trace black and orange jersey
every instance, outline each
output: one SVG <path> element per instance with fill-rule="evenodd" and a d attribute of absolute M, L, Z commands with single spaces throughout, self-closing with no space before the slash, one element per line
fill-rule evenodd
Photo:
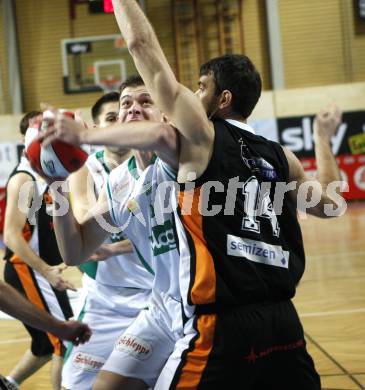
<path fill-rule="evenodd" d="M 190 269 L 181 273 L 186 279 L 182 285 L 186 287 L 182 293 L 189 305 L 203 305 L 214 310 L 232 305 L 241 305 L 284 300 L 294 296 L 296 287 L 304 271 L 305 259 L 301 232 L 297 217 L 295 199 L 287 192 L 283 191 L 289 180 L 289 166 L 281 145 L 254 134 L 250 126 L 234 121 L 215 120 L 214 124 L 215 134 L 214 147 L 211 159 L 205 172 L 193 183 L 185 184 L 179 194 L 179 212 L 187 234 L 190 251 Z"/>
<path fill-rule="evenodd" d="M 9 179 L 15 175 L 21 173 L 26 173 L 31 177 L 35 184 L 35 190 L 34 194 L 25 225 L 23 229 L 23 236 L 34 252 L 48 264 L 52 266 L 62 263 L 62 258 L 59 252 L 54 230 L 52 214 L 53 206 L 52 198 L 48 191 L 48 185 L 30 166 L 28 160 L 23 156 L 20 162 L 10 175 Z M 23 261 L 8 248 L 6 248 L 4 259 L 19 262 Z"/>

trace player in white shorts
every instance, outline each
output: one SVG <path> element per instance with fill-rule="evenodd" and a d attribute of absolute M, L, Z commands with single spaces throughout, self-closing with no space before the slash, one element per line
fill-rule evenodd
<path fill-rule="evenodd" d="M 91 389 L 97 374 L 110 354 L 119 335 L 134 321 L 141 309 L 145 308 L 152 287 L 153 273 L 145 268 L 133 251 L 131 244 L 121 233 L 113 233 L 97 251 L 92 260 L 79 265 L 83 272 L 83 286 L 87 291 L 86 298 L 79 317 L 90 323 L 93 333 L 89 343 L 75 347 L 70 345 L 66 353 L 65 362 L 62 373 L 62 388 L 82 390 Z M 92 207 L 112 168 L 118 165 L 132 155 L 128 149 L 106 148 L 90 155 L 84 167 L 69 178 L 72 199 L 73 213 L 78 220 L 82 220 L 88 208 Z M 95 125 L 103 128 L 108 126 L 117 120 L 119 108 L 119 93 L 113 92 L 100 97 L 92 108 L 92 114 Z M 128 170 L 128 165 L 123 165 L 131 180 L 135 180 L 135 172 Z"/>
<path fill-rule="evenodd" d="M 101 191 L 97 204 L 81 224 L 75 221 L 71 213 L 53 218 L 59 243 L 73 241 L 73 246 L 62 245 L 62 254 L 65 260 L 81 261 L 89 257 L 107 234 L 104 229 L 95 219 L 104 218 L 104 222 L 122 228 L 127 237 L 132 241 L 141 260 L 150 264 L 155 274 L 154 286 L 155 292 L 149 303 L 149 309 L 141 312 L 137 320 L 118 341 L 112 354 L 99 375 L 93 388 L 146 388 L 154 384 L 162 368 L 172 351 L 176 340 L 182 336 L 183 316 L 178 284 L 179 260 L 179 245 L 176 238 L 175 218 L 172 214 L 170 204 L 164 212 L 155 212 L 163 202 L 161 198 L 162 193 L 157 192 L 157 185 L 162 182 L 175 180 L 175 176 L 167 164 L 176 169 L 177 141 L 174 129 L 168 124 L 161 122 L 162 115 L 151 99 L 141 79 L 138 85 L 121 90 L 119 122 L 123 122 L 124 114 L 131 112 L 135 123 L 123 123 L 101 132 L 80 131 L 80 125 L 62 115 L 58 115 L 55 129 L 48 130 L 46 142 L 51 142 L 57 137 L 74 144 L 83 143 L 111 145 L 158 151 L 166 164 L 159 159 L 142 173 L 143 163 L 137 164 L 134 170 L 141 177 L 135 182 L 122 165 L 112 173 L 108 188 Z M 154 111 L 154 123 L 138 121 L 140 117 L 151 121 L 152 115 L 146 116 L 145 111 L 150 112 Z M 67 196 L 67 192 L 60 188 L 55 194 Z M 123 164 L 130 166 L 132 159 Z M 109 210 L 108 201 L 113 207 Z M 154 268 L 159 265 L 159 272 Z"/>
<path fill-rule="evenodd" d="M 103 367 L 94 388 L 109 388 L 116 376 L 138 378 L 149 386 L 153 387 L 165 362 L 173 350 L 176 341 L 183 336 L 183 319 L 182 306 L 178 283 L 179 279 L 173 276 L 179 274 L 179 249 L 180 244 L 177 239 L 175 214 L 171 212 L 172 208 L 168 206 L 165 211 L 160 210 L 164 202 L 163 195 L 170 201 L 171 187 L 170 183 L 177 178 L 165 163 L 158 158 L 155 163 L 147 168 L 141 175 L 129 197 L 127 203 L 124 196 L 119 194 L 118 189 L 127 181 L 123 177 L 122 166 L 114 170 L 109 177 L 107 190 L 113 223 L 117 226 L 123 226 L 125 234 L 129 237 L 138 237 L 145 230 L 144 236 L 149 235 L 149 241 L 137 241 L 138 250 L 145 256 L 152 259 L 152 267 L 155 273 L 153 290 L 148 309 L 141 312 L 135 321 L 118 340 L 110 357 Z M 162 187 L 157 187 L 162 183 L 169 185 L 170 191 L 164 191 Z M 133 222 L 127 223 L 132 218 Z"/>

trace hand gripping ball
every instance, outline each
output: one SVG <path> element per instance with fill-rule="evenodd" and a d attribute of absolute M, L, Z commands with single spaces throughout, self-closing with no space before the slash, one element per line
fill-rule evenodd
<path fill-rule="evenodd" d="M 41 122 L 36 123 L 30 127 L 28 129 L 25 136 L 25 154 L 34 170 L 41 176 L 55 179 L 63 179 L 68 177 L 70 173 L 78 170 L 86 162 L 88 155 L 84 150 L 79 147 L 60 141 L 55 141 L 46 147 L 42 146 L 41 141 L 35 139 L 41 130 L 46 130 L 48 125 L 54 118 L 53 114 L 49 111 L 45 111 Z M 74 117 L 73 113 L 67 112 L 63 113 L 73 118 Z"/>

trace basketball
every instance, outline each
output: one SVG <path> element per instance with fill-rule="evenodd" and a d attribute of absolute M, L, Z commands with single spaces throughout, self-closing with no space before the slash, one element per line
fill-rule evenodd
<path fill-rule="evenodd" d="M 43 114 L 43 118 L 42 122 L 35 123 L 33 127 L 29 127 L 25 136 L 25 154 L 34 170 L 42 177 L 65 179 L 69 174 L 78 170 L 84 164 L 88 157 L 88 155 L 83 149 L 61 141 L 55 141 L 46 147 L 42 146 L 42 142 L 36 138 L 40 130 L 45 130 L 49 122 L 53 119 L 51 114 L 47 111 Z M 66 115 L 73 117 L 73 113 L 65 112 Z"/>

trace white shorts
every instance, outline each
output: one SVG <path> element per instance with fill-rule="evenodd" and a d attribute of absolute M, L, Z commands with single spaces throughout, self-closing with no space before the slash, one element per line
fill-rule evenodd
<path fill-rule="evenodd" d="M 163 390 L 170 389 L 171 385 L 172 385 L 182 360 L 182 358 L 190 348 L 190 344 L 193 338 L 197 337 L 197 332 L 194 327 L 195 317 L 191 317 L 185 325 L 184 331 L 185 335 L 178 340 L 175 344 L 174 349 L 166 362 L 155 385 L 154 390 Z M 192 388 L 196 388 L 193 385 Z"/>
<path fill-rule="evenodd" d="M 117 305 L 113 304 L 106 307 L 105 302 L 101 302 L 97 300 L 95 295 L 91 294 L 86 298 L 85 309 L 79 314 L 79 319 L 88 324 L 93 332 L 91 338 L 86 344 L 75 347 L 69 346 L 65 358 L 65 362 L 62 373 L 62 386 L 67 389 L 78 390 L 90 390 L 95 380 L 98 373 L 108 358 L 112 351 L 115 343 L 118 338 L 134 321 L 142 308 L 146 306 L 150 294 L 150 290 L 125 289 L 112 289 L 121 292 L 124 290 L 124 296 L 129 304 Z"/>
<path fill-rule="evenodd" d="M 161 371 L 174 348 L 176 341 L 183 337 L 183 327 L 182 308 L 181 303 L 166 296 L 153 293 L 148 310 L 142 310 L 137 318 L 134 322 L 117 341 L 111 354 L 107 361 L 103 366 L 103 370 L 113 372 L 126 377 L 130 377 L 139 379 L 145 382 L 148 386 L 153 387 Z"/>

